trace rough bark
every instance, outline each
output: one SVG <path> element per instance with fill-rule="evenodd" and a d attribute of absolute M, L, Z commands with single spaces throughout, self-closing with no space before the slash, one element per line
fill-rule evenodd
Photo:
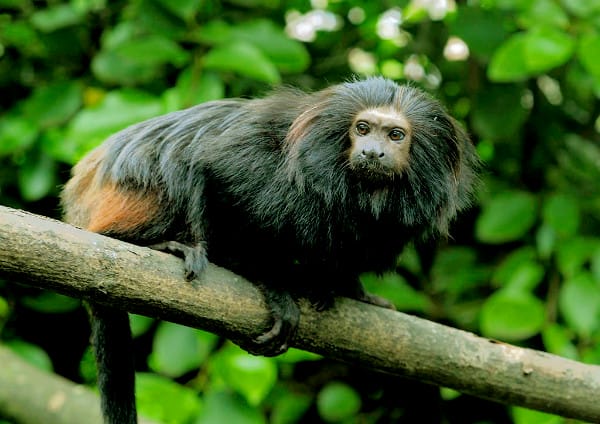
<path fill-rule="evenodd" d="M 448 387 L 480 397 L 589 421 L 600 422 L 600 367 L 580 363 L 541 352 L 492 341 L 469 333 L 405 314 L 364 304 L 347 299 L 339 299 L 331 310 L 318 313 L 302 302 L 302 317 L 293 346 L 388 373 Z M 234 339 L 258 335 L 269 326 L 267 312 L 258 290 L 250 283 L 226 270 L 213 265 L 192 285 L 184 281 L 182 262 L 173 256 L 84 231 L 60 222 L 0 206 L 0 277 L 52 290 L 71 296 L 119 306 L 127 310 L 211 331 Z"/>

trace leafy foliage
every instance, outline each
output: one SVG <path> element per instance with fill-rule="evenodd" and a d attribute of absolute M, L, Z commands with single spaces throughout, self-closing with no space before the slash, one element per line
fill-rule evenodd
<path fill-rule="evenodd" d="M 313 90 L 352 76 L 376 73 L 422 86 L 441 98 L 468 129 L 486 166 L 475 208 L 459 217 L 448 242 L 411 245 L 399 258 L 396 273 L 362 276 L 367 288 L 394 301 L 399 309 L 483 334 L 582 361 L 600 364 L 600 75 L 600 0 L 490 0 L 435 7 L 436 2 L 404 0 L 387 9 L 385 2 L 272 0 L 118 0 L 59 0 L 51 2 L 0 0 L 0 203 L 52 216 L 59 215 L 56 197 L 71 165 L 108 135 L 143 119 L 213 99 L 264 94 L 271 86 L 286 83 Z M 446 389 L 438 389 L 379 376 L 293 349 L 279 358 L 253 358 L 211 334 L 132 316 L 140 372 L 138 394 L 141 413 L 162 423 L 419 422 L 563 422 L 560 418 L 517 408 L 493 406 Z M 23 357 L 45 369 L 54 369 L 73 380 L 93 383 L 93 366 L 87 346 L 88 329 L 80 302 L 0 281 L 0 339 Z"/>

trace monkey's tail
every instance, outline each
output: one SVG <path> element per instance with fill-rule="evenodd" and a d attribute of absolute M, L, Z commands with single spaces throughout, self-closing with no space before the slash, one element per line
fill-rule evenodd
<path fill-rule="evenodd" d="M 101 397 L 101 406 L 105 424 L 137 424 L 137 417 L 135 399 L 135 380 L 132 347 L 132 337 L 127 312 L 98 304 L 91 303 L 90 308 L 92 316 L 92 342 L 94 347 L 98 373 L 98 384 Z"/>

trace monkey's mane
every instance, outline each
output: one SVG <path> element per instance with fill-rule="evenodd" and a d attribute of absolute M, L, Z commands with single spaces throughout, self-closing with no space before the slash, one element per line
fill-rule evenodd
<path fill-rule="evenodd" d="M 322 195 L 326 204 L 369 211 L 377 218 L 384 214 L 395 219 L 407 228 L 424 227 L 426 232 L 438 232 L 446 235 L 449 221 L 462 209 L 469 204 L 477 159 L 467 135 L 437 100 L 420 90 L 406 85 L 400 86 L 385 78 L 371 78 L 364 80 L 345 83 L 314 94 L 315 99 L 293 122 L 285 142 L 287 171 L 300 187 L 309 187 Z M 400 175 L 394 175 L 386 184 L 374 186 L 371 181 L 353 177 L 348 167 L 347 152 L 350 146 L 349 130 L 357 114 L 363 110 L 383 107 L 391 108 L 405 116 L 413 129 L 408 169 Z"/>

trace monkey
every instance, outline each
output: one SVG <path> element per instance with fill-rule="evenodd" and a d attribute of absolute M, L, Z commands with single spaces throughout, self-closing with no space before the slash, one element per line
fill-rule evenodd
<path fill-rule="evenodd" d="M 178 255 L 183 258 L 186 280 L 197 278 L 210 261 L 245 277 L 260 289 L 271 316 L 270 328 L 250 339 L 234 341 L 252 354 L 275 355 L 285 352 L 294 338 L 300 317 L 297 299 L 306 298 L 319 311 L 333 306 L 335 297 L 343 296 L 383 307 L 394 308 L 390 302 L 365 291 L 358 278 L 361 272 L 393 269 L 397 255 L 409 241 L 447 235 L 449 224 L 459 212 L 471 204 L 480 161 L 468 134 L 435 98 L 413 85 L 402 85 L 382 77 L 350 80 L 309 94 L 294 88 L 278 88 L 264 98 L 215 100 L 137 123 L 113 135 L 85 156 L 75 167 L 60 197 L 65 221 L 91 231 Z M 103 413 L 108 424 L 136 423 L 131 336 L 125 311 L 92 303 L 92 339 L 97 358 Z"/>

